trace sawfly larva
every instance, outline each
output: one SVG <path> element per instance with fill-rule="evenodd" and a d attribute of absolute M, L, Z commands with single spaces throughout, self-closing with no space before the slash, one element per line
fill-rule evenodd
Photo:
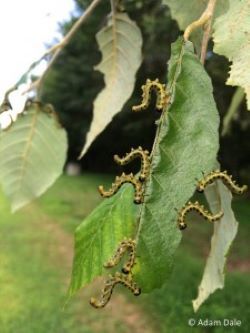
<path fill-rule="evenodd" d="M 178 219 L 178 223 L 180 230 L 186 229 L 187 225 L 185 221 L 186 215 L 191 211 L 195 211 L 199 213 L 202 217 L 210 222 L 214 222 L 220 219 L 224 214 L 222 211 L 214 215 L 205 210 L 204 206 L 200 205 L 197 201 L 195 203 L 189 202 L 182 208 L 179 214 Z"/>
<path fill-rule="evenodd" d="M 141 182 L 137 179 L 136 179 L 132 173 L 128 175 L 129 174 L 122 173 L 122 175 L 115 178 L 115 182 L 112 184 L 111 188 L 107 191 L 104 190 L 103 186 L 99 186 L 98 190 L 103 197 L 110 197 L 114 195 L 120 188 L 124 183 L 131 183 L 134 187 L 135 190 L 134 203 L 139 204 L 142 202 L 143 194 L 143 187 Z"/>
<path fill-rule="evenodd" d="M 166 89 L 165 84 L 161 84 L 158 79 L 151 81 L 150 79 L 146 79 L 146 84 L 142 86 L 142 92 L 143 90 L 142 99 L 142 103 L 136 106 L 132 106 L 132 111 L 136 111 L 134 112 L 140 111 L 146 109 L 149 105 L 151 97 L 152 91 L 153 89 L 156 93 L 157 98 L 156 101 L 156 109 L 160 111 L 163 111 L 166 106 L 168 102 L 169 97 L 166 91 Z"/>
<path fill-rule="evenodd" d="M 141 169 L 140 173 L 139 178 L 141 181 L 145 181 L 149 173 L 150 167 L 150 162 L 149 153 L 147 150 L 143 150 L 140 146 L 136 149 L 134 149 L 132 148 L 130 153 L 128 153 L 123 157 L 122 158 L 117 155 L 114 155 L 114 158 L 115 162 L 122 166 L 127 164 L 133 160 L 137 158 L 140 158 L 141 160 Z"/>
<path fill-rule="evenodd" d="M 123 285 L 131 291 L 135 296 L 139 296 L 141 294 L 141 290 L 140 289 L 132 279 L 132 275 L 125 275 L 121 273 L 117 272 L 116 272 L 114 276 L 110 275 L 109 277 L 106 281 L 103 290 L 102 288 L 101 296 L 99 300 L 93 297 L 91 297 L 90 302 L 91 305 L 96 308 L 102 308 L 108 303 L 111 298 L 114 287 L 118 284 L 122 284 Z"/>
<path fill-rule="evenodd" d="M 221 180 L 224 184 L 226 186 L 234 193 L 237 194 L 242 194 L 248 189 L 247 185 L 243 185 L 242 187 L 238 186 L 234 180 L 233 181 L 232 176 L 227 174 L 227 171 L 221 172 L 223 171 L 217 170 L 211 172 L 200 181 L 198 182 L 197 189 L 198 192 L 203 192 L 207 185 L 211 184 L 217 180 Z"/>
<path fill-rule="evenodd" d="M 134 265 L 135 261 L 135 251 L 136 243 L 134 240 L 130 239 L 126 240 L 125 238 L 119 245 L 115 253 L 111 259 L 105 264 L 104 265 L 105 268 L 110 268 L 116 266 L 121 260 L 123 256 L 126 251 L 129 251 L 129 258 L 127 262 L 123 265 L 122 271 L 124 274 L 128 274 L 131 270 Z"/>

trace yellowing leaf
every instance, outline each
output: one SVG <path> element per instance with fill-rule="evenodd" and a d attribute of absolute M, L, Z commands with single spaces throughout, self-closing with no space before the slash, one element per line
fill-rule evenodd
<path fill-rule="evenodd" d="M 97 39 L 102 55 L 102 62 L 95 68 L 104 73 L 105 87 L 97 97 L 94 103 L 94 107 L 93 118 L 91 126 L 87 136 L 85 145 L 81 153 L 80 158 L 84 155 L 94 140 L 105 128 L 116 114 L 121 111 L 122 107 L 131 95 L 133 91 L 135 80 L 135 75 L 141 63 L 141 57 L 142 37 L 140 31 L 134 22 L 130 20 L 126 14 L 115 14 L 109 21 L 107 26 L 97 34 Z"/>
<path fill-rule="evenodd" d="M 210 254 L 209 254 L 202 279 L 199 289 L 197 298 L 193 302 L 194 311 L 196 312 L 202 304 L 215 290 L 224 288 L 225 275 L 224 270 L 228 252 L 237 232 L 238 227 L 238 223 L 235 219 L 235 217 L 231 207 L 231 203 L 232 197 L 231 193 L 222 182 L 218 182 L 210 186 L 206 189 L 206 197 L 213 213 L 218 212 L 221 208 L 224 212 L 224 215 L 222 219 L 214 224 L 214 233 L 212 237 Z"/>
<path fill-rule="evenodd" d="M 214 40 L 214 51 L 219 54 L 226 56 L 232 63 L 229 77 L 227 81 L 228 85 L 243 87 L 247 96 L 248 108 L 250 111 L 250 74 L 249 70 L 250 66 L 250 0 L 229 0 L 230 7 L 227 13 L 216 20 L 214 27 L 215 32 L 213 36 Z"/>
<path fill-rule="evenodd" d="M 59 126 L 55 119 L 52 115 L 53 111 L 50 106 L 40 106 L 36 103 L 32 103 L 30 107 L 27 109 L 25 114 L 19 116 L 18 120 L 7 130 L 0 133 L 0 182 L 4 192 L 10 198 L 12 210 L 15 211 L 43 193 L 48 187 L 52 185 L 62 172 L 66 157 L 67 143 L 67 139 L 65 130 Z M 45 112 L 52 112 L 51 115 Z"/>

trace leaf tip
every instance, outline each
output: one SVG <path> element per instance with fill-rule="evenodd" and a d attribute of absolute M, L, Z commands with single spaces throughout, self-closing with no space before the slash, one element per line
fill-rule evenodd
<path fill-rule="evenodd" d="M 196 314 L 201 304 L 198 303 L 197 299 L 193 300 L 192 301 L 193 309 Z"/>

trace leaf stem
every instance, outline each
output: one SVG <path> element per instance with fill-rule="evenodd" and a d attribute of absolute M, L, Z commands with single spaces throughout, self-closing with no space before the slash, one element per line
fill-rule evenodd
<path fill-rule="evenodd" d="M 188 41 L 190 36 L 193 31 L 200 27 L 206 25 L 207 34 L 205 30 L 205 32 L 203 40 L 204 40 L 203 53 L 204 54 L 206 50 L 208 41 L 209 40 L 209 36 L 211 29 L 211 24 L 208 23 L 211 22 L 211 21 L 214 11 L 216 3 L 217 0 L 209 0 L 208 3 L 208 4 L 205 10 L 202 14 L 199 19 L 193 22 L 185 29 L 184 36 L 184 40 L 187 41 Z M 205 35 L 205 34 L 209 35 L 208 36 L 207 35 L 205 40 Z"/>
<path fill-rule="evenodd" d="M 204 65 L 206 57 L 207 50 L 208 44 L 210 37 L 212 26 L 212 19 L 213 17 L 216 4 L 216 0 L 214 0 L 212 3 L 210 8 L 211 16 L 207 23 L 206 23 L 204 31 L 202 43 L 201 50 L 200 60 L 203 65 Z"/>
<path fill-rule="evenodd" d="M 112 15 L 115 15 L 116 11 L 116 1 L 114 0 L 110 0 L 111 8 Z"/>
<path fill-rule="evenodd" d="M 234 118 L 244 98 L 245 94 L 244 90 L 240 87 L 238 87 L 235 92 L 232 98 L 230 105 L 226 114 L 224 117 L 223 122 L 222 132 L 222 136 L 229 134 L 232 121 Z"/>
<path fill-rule="evenodd" d="M 61 52 L 70 41 L 77 31 L 90 15 L 95 8 L 102 0 L 93 0 L 93 1 L 78 20 L 75 23 L 69 31 L 65 36 L 59 43 L 55 45 L 45 52 L 37 62 L 38 63 L 49 55 L 52 55 L 51 60 L 50 60 L 46 69 L 39 79 L 33 82 L 29 87 L 23 94 L 27 93 L 32 90 L 36 89 L 38 93 L 47 75 L 51 68 L 54 64 L 58 57 Z"/>
<path fill-rule="evenodd" d="M 212 24 L 212 19 L 208 19 L 210 20 L 206 23 L 203 35 L 202 43 L 201 47 L 200 62 L 204 65 L 206 57 L 208 44 L 210 37 L 211 30 Z"/>

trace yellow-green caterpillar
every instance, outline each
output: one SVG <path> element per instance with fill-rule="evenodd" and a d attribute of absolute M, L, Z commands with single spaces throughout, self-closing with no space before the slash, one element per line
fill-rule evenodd
<path fill-rule="evenodd" d="M 132 275 L 125 275 L 121 273 L 117 272 L 116 272 L 114 276 L 110 275 L 108 279 L 106 281 L 103 290 L 102 288 L 101 296 L 99 300 L 93 297 L 91 297 L 90 302 L 91 305 L 96 308 L 102 308 L 108 303 L 111 298 L 114 287 L 118 284 L 122 284 L 123 285 L 131 291 L 135 296 L 139 296 L 141 294 L 141 290 L 132 279 Z"/>
<path fill-rule="evenodd" d="M 213 171 L 206 176 L 200 181 L 198 182 L 197 189 L 198 192 L 203 192 L 206 186 L 210 184 L 219 179 L 220 180 L 228 187 L 231 191 L 232 192 L 236 194 L 243 194 L 247 189 L 248 188 L 247 185 L 243 185 L 242 187 L 238 186 L 234 180 L 233 181 L 232 176 L 227 174 L 227 171 L 222 172 L 219 170 L 215 170 L 217 171 Z"/>
<path fill-rule="evenodd" d="M 134 149 L 132 148 L 130 153 L 128 153 L 123 157 L 122 158 L 117 155 L 114 155 L 114 158 L 115 162 L 121 165 L 125 165 L 137 158 L 140 158 L 141 160 L 141 169 L 140 173 L 139 178 L 141 181 L 145 181 L 149 173 L 150 167 L 150 162 L 149 153 L 147 150 L 143 150 L 140 146 L 136 149 Z"/>
<path fill-rule="evenodd" d="M 131 183 L 134 187 L 135 190 L 134 203 L 139 204 L 142 202 L 143 194 L 143 190 L 142 183 L 137 179 L 136 179 L 132 173 L 128 175 L 124 173 L 121 174 L 123 175 L 115 177 L 115 181 L 112 185 L 111 188 L 107 191 L 104 190 L 103 186 L 99 186 L 98 190 L 103 197 L 110 197 L 114 195 L 120 188 L 124 183 Z"/>
<path fill-rule="evenodd" d="M 185 221 L 186 215 L 191 211 L 195 211 L 199 213 L 202 217 L 210 222 L 214 222 L 220 219 L 224 214 L 222 211 L 214 215 L 205 210 L 204 206 L 200 205 L 197 201 L 195 203 L 189 202 L 182 208 L 179 214 L 178 219 L 178 223 L 180 230 L 186 229 L 187 225 Z"/>
<path fill-rule="evenodd" d="M 129 253 L 129 258 L 127 262 L 123 265 L 122 271 L 124 274 L 128 274 L 131 270 L 134 265 L 135 261 L 135 251 L 136 243 L 134 240 L 130 239 L 124 239 L 119 245 L 115 253 L 111 259 L 106 263 L 104 265 L 105 268 L 110 268 L 116 266 L 121 260 L 124 254 L 128 249 Z"/>
<path fill-rule="evenodd" d="M 152 89 L 156 92 L 157 97 L 156 104 L 156 109 L 160 111 L 163 111 L 167 104 L 169 99 L 169 95 L 167 94 L 165 85 L 160 83 L 158 79 L 151 81 L 150 79 L 146 79 L 146 84 L 142 86 L 142 92 L 143 90 L 142 99 L 142 103 L 136 106 L 132 106 L 132 111 L 136 111 L 134 112 L 140 111 L 146 109 L 149 105 L 151 97 Z"/>

